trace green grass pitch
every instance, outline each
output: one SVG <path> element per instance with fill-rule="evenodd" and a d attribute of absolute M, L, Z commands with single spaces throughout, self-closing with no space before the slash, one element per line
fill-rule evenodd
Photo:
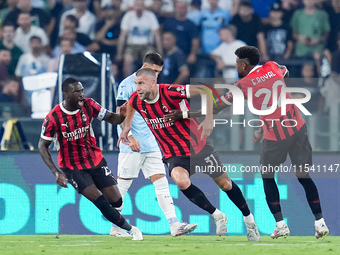
<path fill-rule="evenodd" d="M 340 237 L 329 236 L 324 239 L 317 240 L 311 236 L 290 236 L 284 239 L 273 240 L 268 236 L 262 236 L 260 242 L 248 242 L 246 236 L 207 236 L 187 235 L 174 238 L 170 236 L 155 236 L 145 235 L 143 241 L 133 241 L 129 238 L 121 238 L 98 235 L 29 235 L 2 235 L 0 238 L 0 255 L 15 254 L 60 254 L 64 255 L 93 254 L 119 254 L 136 254 L 140 255 L 147 254 L 172 254 L 176 255 L 181 254 L 192 254 L 199 255 L 204 254 L 215 255 L 226 254 L 231 255 L 235 254 L 240 255 L 244 254 L 249 255 L 259 254 L 261 255 L 298 254 L 319 255 L 324 254 L 335 255 L 340 254 Z"/>

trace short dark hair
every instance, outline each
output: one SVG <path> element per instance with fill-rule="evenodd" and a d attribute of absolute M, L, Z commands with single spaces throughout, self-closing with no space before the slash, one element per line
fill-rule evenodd
<path fill-rule="evenodd" d="M 62 92 L 66 92 L 67 91 L 70 84 L 78 83 L 79 81 L 76 79 L 71 77 L 66 79 L 65 79 L 62 84 Z"/>
<path fill-rule="evenodd" d="M 74 23 L 75 23 L 77 29 L 79 25 L 79 22 L 76 16 L 71 14 L 68 15 L 64 18 L 67 19 Z"/>
<path fill-rule="evenodd" d="M 143 63 L 146 63 L 152 65 L 154 64 L 158 66 L 163 66 L 164 62 L 162 57 L 159 53 L 154 52 L 146 54 L 143 60 Z"/>
<path fill-rule="evenodd" d="M 146 68 L 141 68 L 136 72 L 136 76 L 140 76 L 144 74 L 146 74 L 156 77 L 156 73 L 153 69 L 149 68 L 148 68 L 144 67 Z"/>
<path fill-rule="evenodd" d="M 250 65 L 256 65 L 260 62 L 261 56 L 259 51 L 258 48 L 257 48 L 253 46 L 244 46 L 239 48 L 235 51 L 235 55 L 240 59 L 247 59 Z"/>
<path fill-rule="evenodd" d="M 5 21 L 7 22 L 3 22 L 1 27 L 4 28 L 5 26 L 8 27 L 9 26 L 14 28 L 15 31 L 15 23 L 10 21 Z"/>
<path fill-rule="evenodd" d="M 40 42 L 41 43 L 42 43 L 42 39 L 38 36 L 34 35 L 30 37 L 29 41 L 31 42 L 33 40 L 39 40 Z"/>

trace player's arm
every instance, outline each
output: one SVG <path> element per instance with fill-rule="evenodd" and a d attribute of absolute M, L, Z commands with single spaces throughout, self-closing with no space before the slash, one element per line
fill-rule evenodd
<path fill-rule="evenodd" d="M 206 101 L 207 102 L 200 107 L 202 107 L 201 111 L 202 113 L 205 117 L 204 119 L 198 127 L 198 129 L 202 128 L 202 132 L 201 139 L 202 141 L 204 137 L 209 137 L 213 130 L 213 100 L 211 96 L 212 94 L 210 88 L 204 85 L 187 85 L 187 97 L 189 98 L 193 96 L 200 95 L 201 97 L 205 96 Z"/>
<path fill-rule="evenodd" d="M 129 138 L 130 143 L 129 145 L 132 151 L 139 152 L 141 148 L 140 149 L 140 145 L 138 141 L 133 135 L 131 131 L 130 131 L 128 135 L 128 140 Z M 118 98 L 117 103 L 116 113 L 119 113 L 120 111 L 120 106 L 124 105 L 124 104 L 128 101 L 119 99 Z M 122 130 L 124 130 L 125 124 L 125 118 L 123 122 L 119 124 Z"/>
<path fill-rule="evenodd" d="M 68 188 L 66 175 L 56 167 L 52 159 L 51 155 L 49 151 L 49 147 L 52 141 L 49 141 L 42 138 L 40 138 L 38 145 L 39 152 L 43 160 L 49 168 L 54 175 L 58 184 L 63 187 Z"/>
<path fill-rule="evenodd" d="M 125 118 L 126 114 L 126 107 L 127 103 L 126 103 L 117 108 L 119 109 L 116 109 L 116 113 L 115 113 L 108 111 L 105 116 L 104 119 L 106 121 L 112 124 L 113 125 L 119 124 L 123 122 Z"/>
<path fill-rule="evenodd" d="M 117 143 L 117 145 L 118 147 L 121 140 L 124 144 L 129 145 L 130 142 L 128 138 L 129 134 L 130 130 L 131 131 L 133 116 L 134 118 L 135 109 L 128 103 L 127 102 L 126 116 L 124 129 L 122 131 L 122 133 L 121 133 Z"/>
<path fill-rule="evenodd" d="M 171 110 L 170 109 L 169 114 L 164 115 L 165 122 L 166 121 L 171 123 L 177 121 L 178 121 L 189 118 L 197 118 L 203 116 L 201 110 L 189 111 Z M 222 105 L 218 104 L 213 106 L 213 114 L 217 114 L 218 113 L 222 110 L 230 106 L 232 104 L 226 104 L 222 102 Z"/>

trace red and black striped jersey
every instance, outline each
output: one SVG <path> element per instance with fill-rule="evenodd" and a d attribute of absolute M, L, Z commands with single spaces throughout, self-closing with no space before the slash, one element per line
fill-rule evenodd
<path fill-rule="evenodd" d="M 188 156 L 199 153 L 206 144 L 206 139 L 200 140 L 202 131 L 202 129 L 197 130 L 199 123 L 197 119 L 187 119 L 171 123 L 165 122 L 163 117 L 171 110 L 178 109 L 184 111 L 188 111 L 190 107 L 188 102 L 186 99 L 190 97 L 188 86 L 179 85 L 159 84 L 158 87 L 158 93 L 155 99 L 151 101 L 142 100 L 138 97 L 137 92 L 134 92 L 129 99 L 129 104 L 140 113 L 146 123 L 156 138 L 165 158 L 168 158 L 176 156 Z"/>
<path fill-rule="evenodd" d="M 60 168 L 65 168 L 73 170 L 78 170 L 91 169 L 97 167 L 103 159 L 102 151 L 96 146 L 96 141 L 91 124 L 94 117 L 101 120 L 105 117 L 107 110 L 103 108 L 96 102 L 92 99 L 86 97 L 82 108 L 72 112 L 65 109 L 62 103 L 54 107 L 46 117 L 42 125 L 41 138 L 50 141 L 55 140 L 58 151 L 58 164 Z"/>
<path fill-rule="evenodd" d="M 248 75 L 235 83 L 235 86 L 241 89 L 246 99 L 249 100 L 249 96 L 252 96 L 252 105 L 257 110 L 268 110 L 272 105 L 274 95 L 278 101 L 278 105 L 274 112 L 267 115 L 260 115 L 260 119 L 263 123 L 264 137 L 266 139 L 276 141 L 283 140 L 297 132 L 305 123 L 305 121 L 301 115 L 300 111 L 294 104 L 287 104 L 286 109 L 286 114 L 282 115 L 280 101 L 282 87 L 286 87 L 286 84 L 284 80 L 284 76 L 288 71 L 285 66 L 280 66 L 275 62 L 270 61 L 261 66 L 257 66 L 252 69 Z M 231 104 L 233 100 L 231 93 L 228 93 L 225 97 Z M 252 95 L 248 94 L 248 88 L 252 88 Z M 286 93 L 286 98 L 291 98 L 290 93 Z"/>

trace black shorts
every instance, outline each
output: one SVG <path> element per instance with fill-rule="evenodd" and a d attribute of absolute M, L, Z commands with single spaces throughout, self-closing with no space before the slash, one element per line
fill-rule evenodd
<path fill-rule="evenodd" d="M 292 165 L 296 170 L 300 169 L 304 170 L 305 166 L 312 165 L 312 148 L 309 141 L 307 133 L 307 127 L 305 124 L 298 132 L 291 136 L 283 140 L 279 141 L 273 141 L 264 139 L 263 146 L 261 154 L 260 163 L 263 166 L 269 166 L 274 167 L 278 166 L 286 161 L 288 152 L 290 157 Z"/>
<path fill-rule="evenodd" d="M 208 142 L 199 153 L 191 156 L 175 156 L 167 159 L 163 159 L 163 162 L 168 166 L 169 172 L 170 177 L 171 175 L 171 171 L 176 167 L 181 167 L 187 170 L 190 176 L 198 172 L 202 173 L 207 174 L 214 179 L 220 177 L 223 173 L 223 165 L 219 155 L 217 151 L 215 151 L 213 145 L 209 142 Z"/>
<path fill-rule="evenodd" d="M 101 189 L 115 185 L 117 185 L 117 182 L 113 175 L 111 171 L 107 166 L 106 164 L 102 165 L 97 168 L 84 170 L 78 170 L 62 169 L 62 170 L 65 174 L 67 178 L 69 183 L 76 189 L 79 194 L 87 187 L 93 184 L 95 184 L 98 189 L 101 190 Z"/>

